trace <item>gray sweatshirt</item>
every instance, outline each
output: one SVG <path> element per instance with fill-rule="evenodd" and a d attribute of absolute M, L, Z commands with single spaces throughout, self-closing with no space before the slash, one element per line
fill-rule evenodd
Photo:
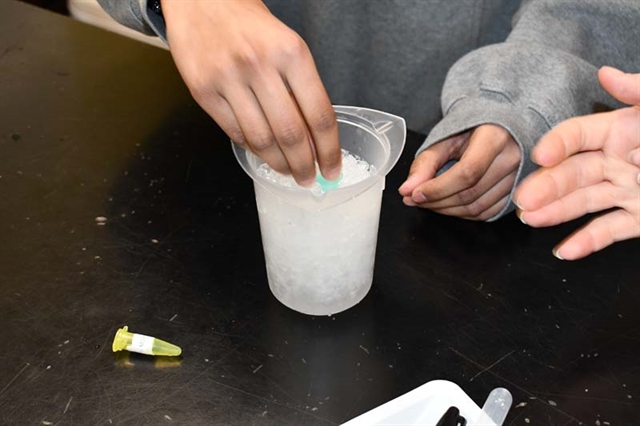
<path fill-rule="evenodd" d="M 530 160 L 530 151 L 541 136 L 558 123 L 570 117 L 620 107 L 597 83 L 597 69 L 605 64 L 629 72 L 640 72 L 640 0 L 264 0 L 272 13 L 301 35 L 310 47 L 322 79 L 333 103 L 369 107 L 405 117 L 409 128 L 429 135 L 416 154 L 448 137 L 484 124 L 497 124 L 508 130 L 520 146 L 522 157 L 515 186 L 536 167 Z M 162 18 L 147 8 L 147 0 L 98 0 L 105 10 L 124 25 L 148 34 L 156 34 L 166 41 L 166 31 Z M 492 221 L 513 209 L 512 202 L 508 204 Z"/>

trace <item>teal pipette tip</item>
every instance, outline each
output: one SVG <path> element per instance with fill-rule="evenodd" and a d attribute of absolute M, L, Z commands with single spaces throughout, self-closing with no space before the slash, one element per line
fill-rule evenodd
<path fill-rule="evenodd" d="M 316 181 L 321 187 L 322 192 L 327 192 L 330 190 L 337 189 L 338 185 L 341 180 L 343 176 L 341 173 L 340 175 L 336 180 L 330 181 L 326 179 L 320 174 L 318 174 L 316 178 Z"/>

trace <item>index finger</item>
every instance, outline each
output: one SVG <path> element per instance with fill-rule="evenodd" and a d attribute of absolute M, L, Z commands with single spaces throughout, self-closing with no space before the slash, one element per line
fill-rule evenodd
<path fill-rule="evenodd" d="M 633 74 L 625 73 L 615 68 L 605 66 L 600 69 L 598 73 L 598 77 L 601 84 L 606 91 L 618 100 L 629 105 L 640 106 L 640 74 Z"/>
<path fill-rule="evenodd" d="M 476 185 L 485 174 L 496 158 L 501 153 L 504 146 L 501 139 L 511 137 L 506 131 L 496 125 L 482 125 L 474 130 L 470 136 L 468 144 L 459 161 L 452 166 L 449 170 L 417 187 L 414 191 L 414 200 L 420 201 L 424 197 L 431 202 L 444 199 Z M 438 144 L 451 143 L 452 142 L 443 141 Z M 488 141 L 499 143 L 482 143 Z M 422 198 L 420 192 L 425 196 Z"/>
<path fill-rule="evenodd" d="M 288 68 L 285 77 L 306 123 L 312 138 L 318 163 L 322 174 L 327 180 L 335 180 L 340 176 L 342 157 L 339 139 L 337 122 L 335 112 L 316 68 L 311 53 L 307 53 L 300 64 Z"/>
<path fill-rule="evenodd" d="M 531 157 L 533 161 L 542 166 L 547 167 L 555 166 L 565 159 L 578 152 L 598 150 L 602 149 L 609 135 L 610 124 L 616 111 L 567 119 L 555 127 L 542 137 L 537 145 L 532 151 Z"/>

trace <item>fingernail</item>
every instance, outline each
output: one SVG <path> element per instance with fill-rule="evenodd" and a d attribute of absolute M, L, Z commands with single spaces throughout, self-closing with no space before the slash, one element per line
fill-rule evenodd
<path fill-rule="evenodd" d="M 627 154 L 627 161 L 635 165 L 640 165 L 640 149 L 636 149 L 631 151 Z"/>
<path fill-rule="evenodd" d="M 411 207 L 415 207 L 416 205 L 411 198 L 412 197 L 403 197 L 403 203 L 408 206 Z"/>
<path fill-rule="evenodd" d="M 421 192 L 419 190 L 416 194 L 412 195 L 412 200 L 416 203 L 418 204 L 423 203 L 427 201 L 427 197 Z"/>
<path fill-rule="evenodd" d="M 321 174 L 329 181 L 335 181 L 339 179 L 341 174 L 341 167 L 337 167 Z"/>
<path fill-rule="evenodd" d="M 513 203 L 518 209 L 523 210 L 522 208 L 515 198 L 513 199 L 512 200 Z"/>
<path fill-rule="evenodd" d="M 558 249 L 557 248 L 552 250 L 553 255 L 560 260 L 564 260 L 564 258 L 562 258 L 562 256 L 558 253 Z"/>
<path fill-rule="evenodd" d="M 315 183 L 315 179 L 313 178 L 309 179 L 307 179 L 299 182 L 299 186 L 305 187 L 309 187 Z"/>
<path fill-rule="evenodd" d="M 518 215 L 518 213 L 516 214 L 520 220 L 523 224 L 528 225 L 524 218 L 523 217 L 522 213 L 521 211 Z"/>
<path fill-rule="evenodd" d="M 409 175 L 405 182 L 399 187 L 399 192 L 403 192 L 403 191 L 407 190 L 412 180 L 415 179 L 416 175 L 414 174 L 410 175 Z"/>

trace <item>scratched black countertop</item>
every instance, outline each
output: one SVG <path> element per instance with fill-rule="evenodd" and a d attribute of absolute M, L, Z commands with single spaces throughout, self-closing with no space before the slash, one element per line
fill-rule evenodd
<path fill-rule="evenodd" d="M 548 229 L 531 230 L 512 215 L 492 224 L 467 222 L 405 207 L 396 191 L 423 136 L 410 133 L 403 157 L 388 177 L 382 210 L 373 289 L 359 306 L 332 317 L 309 317 L 292 311 L 277 302 L 268 289 L 251 181 L 234 161 L 227 138 L 189 96 L 167 52 L 22 4 L 4 0 L 0 1 L 0 423 L 10 425 L 201 424 L 240 425 L 337 425 L 434 379 L 447 379 L 460 385 L 480 406 L 493 387 L 510 389 L 515 401 L 506 425 L 638 424 L 640 391 L 640 293 L 638 241 L 624 242 L 578 262 L 561 262 L 550 255 L 553 245 L 587 219 Z M 110 351 L 115 330 L 122 326 L 179 344 L 185 350 L 181 359 L 163 359 Z"/>

